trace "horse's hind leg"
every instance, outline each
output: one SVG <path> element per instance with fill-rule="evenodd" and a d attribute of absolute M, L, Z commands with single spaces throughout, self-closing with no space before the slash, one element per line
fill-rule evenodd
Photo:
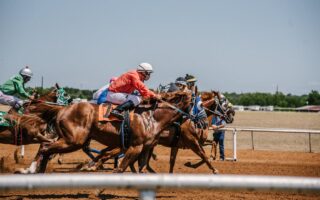
<path fill-rule="evenodd" d="M 211 149 L 210 160 L 216 160 L 217 146 L 217 144 L 213 139 Z"/>

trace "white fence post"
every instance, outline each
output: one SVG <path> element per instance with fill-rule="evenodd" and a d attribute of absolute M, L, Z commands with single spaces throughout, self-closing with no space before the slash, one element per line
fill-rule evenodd
<path fill-rule="evenodd" d="M 233 132 L 233 160 L 236 161 L 237 159 L 237 131 L 234 127 Z"/>

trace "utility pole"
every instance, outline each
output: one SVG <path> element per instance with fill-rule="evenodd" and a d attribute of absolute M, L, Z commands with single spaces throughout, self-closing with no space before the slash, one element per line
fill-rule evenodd
<path fill-rule="evenodd" d="M 43 75 L 41 78 L 41 88 L 43 91 L 43 82 L 44 84 Z"/>

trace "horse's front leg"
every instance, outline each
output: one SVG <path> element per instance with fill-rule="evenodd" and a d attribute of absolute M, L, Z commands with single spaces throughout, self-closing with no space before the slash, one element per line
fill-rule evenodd
<path fill-rule="evenodd" d="M 130 146 L 128 149 L 125 153 L 125 155 L 120 165 L 116 171 L 118 173 L 123 173 L 129 165 L 130 164 L 135 162 L 139 155 L 142 151 L 143 147 L 142 143 L 141 145 L 135 146 Z"/>
<path fill-rule="evenodd" d="M 170 161 L 170 166 L 169 173 L 173 173 L 173 171 L 177 155 L 179 148 L 177 147 L 173 147 L 171 148 Z"/>

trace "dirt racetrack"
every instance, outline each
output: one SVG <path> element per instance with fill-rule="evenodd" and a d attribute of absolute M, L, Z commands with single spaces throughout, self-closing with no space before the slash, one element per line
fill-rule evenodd
<path fill-rule="evenodd" d="M 308 148 L 305 141 L 305 135 L 287 135 L 267 134 L 261 133 L 255 137 L 256 146 L 255 151 L 251 150 L 251 138 L 246 136 L 244 132 L 242 137 L 239 133 L 238 142 L 238 162 L 224 161 L 213 161 L 214 166 L 217 167 L 221 174 L 262 175 L 297 176 L 320 177 L 320 153 L 307 153 Z M 280 192 L 233 191 L 209 190 L 167 190 L 161 189 L 157 191 L 157 199 L 170 199 L 174 200 L 191 199 L 320 199 L 320 193 L 302 193 Z M 237 112 L 235 122 L 231 126 L 252 127 L 265 127 L 286 128 L 309 129 L 320 129 L 320 114 L 308 113 L 281 113 L 275 112 L 271 113 L 261 112 Z M 7 192 L 0 192 L 0 199 L 89 199 L 93 198 L 95 190 L 91 189 L 78 189 L 76 190 L 64 189 L 62 190 L 13 191 Z M 13 158 L 14 146 L 0 144 L 0 156 L 4 165 L 2 173 L 9 173 L 19 167 L 25 167 L 30 163 L 33 156 L 38 147 L 37 145 L 26 146 L 26 155 L 22 164 L 15 164 Z M 55 173 L 72 173 L 79 171 L 75 168 L 79 163 L 89 159 L 80 151 L 65 155 L 63 165 L 57 164 L 56 160 L 51 161 L 48 168 L 48 172 Z M 204 164 L 195 170 L 184 165 L 188 162 L 196 163 L 200 160 L 194 153 L 189 150 L 180 150 L 175 167 L 175 173 L 196 173 L 207 174 L 211 172 Z M 151 164 L 156 171 L 160 173 L 167 173 L 169 168 L 169 149 L 164 147 L 159 146 L 155 149 L 158 156 L 158 161 L 152 160 Z M 107 189 L 97 198 L 102 199 L 137 199 L 139 195 L 137 191 L 133 190 L 123 190 Z M 226 157 L 232 157 L 231 140 L 231 134 L 227 132 L 226 145 Z M 319 152 L 320 141 L 318 135 L 312 135 L 312 146 L 314 152 Z M 98 172 L 112 173 L 113 162 L 109 161 L 104 165 L 104 169 Z M 95 143 L 92 145 L 98 148 L 103 148 L 100 144 Z M 208 155 L 210 148 L 206 148 Z"/>

